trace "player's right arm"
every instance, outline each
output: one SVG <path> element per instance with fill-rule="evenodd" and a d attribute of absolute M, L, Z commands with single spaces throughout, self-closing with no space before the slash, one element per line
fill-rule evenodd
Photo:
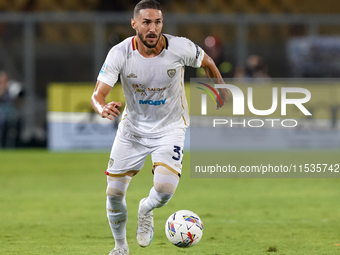
<path fill-rule="evenodd" d="M 110 91 L 111 91 L 112 87 L 105 83 L 101 81 L 97 81 L 94 91 L 91 98 L 91 104 L 93 108 L 98 114 L 104 118 L 109 118 L 107 119 L 113 120 L 113 117 L 117 117 L 120 113 L 121 112 L 117 109 L 121 106 L 121 102 L 111 101 L 113 102 L 106 103 L 106 98 Z"/>
<path fill-rule="evenodd" d="M 117 81 L 122 68 L 125 61 L 125 55 L 123 52 L 124 48 L 122 44 L 118 44 L 110 50 L 101 69 L 97 78 L 97 83 L 94 90 L 93 94 L 91 98 L 91 104 L 94 110 L 101 116 L 108 119 L 112 120 L 120 114 L 119 107 L 121 107 L 121 102 L 112 101 L 112 102 L 106 103 L 106 98 Z"/>

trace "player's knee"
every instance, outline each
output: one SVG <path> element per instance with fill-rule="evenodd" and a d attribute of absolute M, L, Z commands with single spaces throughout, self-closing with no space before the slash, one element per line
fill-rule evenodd
<path fill-rule="evenodd" d="M 107 187 L 107 188 L 106 192 L 107 196 L 120 199 L 124 197 L 125 196 L 125 192 L 122 191 L 116 188 Z"/>
<path fill-rule="evenodd" d="M 175 192 L 176 189 L 178 184 L 179 179 L 178 175 L 174 173 L 168 169 L 162 166 L 157 166 L 154 172 L 155 172 L 154 183 L 154 188 L 157 194 L 157 199 L 159 202 L 161 206 L 162 206 L 169 202 L 169 201 Z"/>
<path fill-rule="evenodd" d="M 132 177 L 128 176 L 118 177 L 112 177 L 108 176 L 108 184 L 106 192 L 107 195 L 112 197 L 119 198 L 121 198 L 120 199 L 125 197 L 127 188 L 130 182 Z"/>
<path fill-rule="evenodd" d="M 154 182 L 154 187 L 156 191 L 157 192 L 163 194 L 165 195 L 163 196 L 170 196 L 170 197 L 175 193 L 176 187 L 176 186 L 170 183 L 160 183 Z"/>

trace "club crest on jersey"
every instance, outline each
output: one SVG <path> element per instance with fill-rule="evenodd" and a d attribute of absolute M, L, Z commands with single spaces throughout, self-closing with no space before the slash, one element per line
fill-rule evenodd
<path fill-rule="evenodd" d="M 108 165 L 110 169 L 112 167 L 114 163 L 114 159 L 110 158 Z"/>
<path fill-rule="evenodd" d="M 176 73 L 176 70 L 174 69 L 169 69 L 168 68 L 167 73 L 170 78 L 173 78 Z"/>
<path fill-rule="evenodd" d="M 146 85 L 138 84 L 132 84 L 132 86 L 135 94 L 136 93 L 138 92 L 141 93 L 142 96 L 146 96 L 147 94 L 146 92 L 147 90 L 145 86 Z"/>

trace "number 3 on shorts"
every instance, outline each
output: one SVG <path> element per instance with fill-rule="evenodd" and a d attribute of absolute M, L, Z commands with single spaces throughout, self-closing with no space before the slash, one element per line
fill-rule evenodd
<path fill-rule="evenodd" d="M 180 149 L 182 148 L 178 146 L 174 146 L 174 150 L 173 150 L 176 154 L 177 152 L 177 156 L 174 156 L 171 158 L 177 161 L 180 160 L 183 154 L 183 150 Z M 181 165 L 182 163 L 183 159 L 182 161 L 181 159 Z"/>

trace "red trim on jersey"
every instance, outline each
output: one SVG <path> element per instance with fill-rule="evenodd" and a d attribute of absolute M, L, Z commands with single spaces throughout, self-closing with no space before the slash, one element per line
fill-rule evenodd
<path fill-rule="evenodd" d="M 132 49 L 135 50 L 137 49 L 136 40 L 135 39 L 135 35 L 132 39 Z"/>

